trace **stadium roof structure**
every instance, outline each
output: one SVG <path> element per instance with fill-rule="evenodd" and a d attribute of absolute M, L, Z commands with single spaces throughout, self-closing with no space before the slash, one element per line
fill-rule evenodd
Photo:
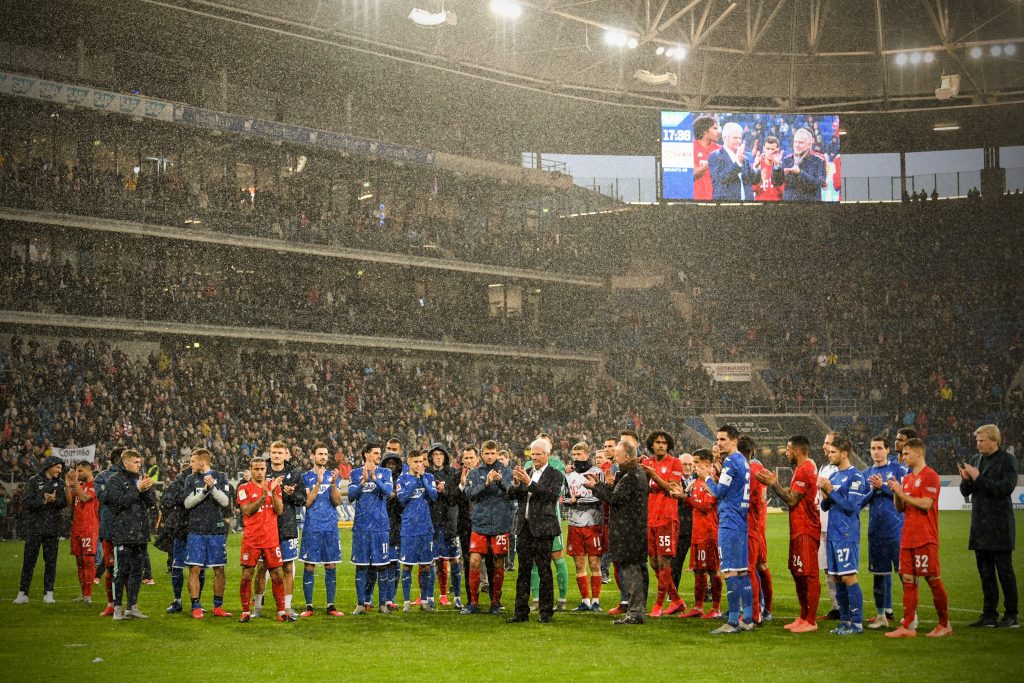
<path fill-rule="evenodd" d="M 504 18 L 489 9 L 488 0 L 139 0 L 139 6 L 150 5 L 330 44 L 342 50 L 525 89 L 606 104 L 649 109 L 857 112 L 887 112 L 988 106 L 1024 102 L 1024 6 L 1020 0 L 576 0 L 538 0 L 516 3 L 523 9 L 517 19 Z M 942 73 L 961 76 L 959 95 L 939 101 L 934 93 Z M 414 8 L 424 16 L 448 12 L 449 22 L 429 29 L 409 19 Z M 642 81 L 634 76 L 640 69 L 653 76 Z M 610 30 L 616 32 L 609 45 L 605 36 Z M 675 78 L 653 78 L 670 72 Z"/>

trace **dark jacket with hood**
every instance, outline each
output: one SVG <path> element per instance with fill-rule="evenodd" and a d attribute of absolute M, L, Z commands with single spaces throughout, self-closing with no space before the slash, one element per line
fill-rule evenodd
<path fill-rule="evenodd" d="M 389 545 L 393 548 L 400 548 L 402 505 L 398 502 L 397 495 L 393 493 L 389 497 L 386 504 L 386 509 L 390 524 L 389 535 Z M 396 476 L 392 471 L 393 480 L 397 480 L 401 473 L 405 469 L 400 456 L 394 453 L 384 453 L 380 465 L 388 469 L 387 464 L 390 460 L 397 460 L 400 467 L 400 473 Z"/>
<path fill-rule="evenodd" d="M 431 504 L 431 514 L 434 530 L 444 529 L 446 541 L 452 542 L 459 537 L 459 501 L 457 493 L 461 477 L 458 470 L 450 466 L 448 451 L 442 443 L 433 443 L 430 448 L 428 456 L 428 466 L 426 471 L 434 476 L 435 482 L 444 484 L 444 491 L 439 493 L 436 501 Z M 435 451 L 440 451 L 443 455 L 442 467 L 436 468 L 432 466 L 432 456 Z"/>
<path fill-rule="evenodd" d="M 298 527 L 305 505 L 307 491 L 301 472 L 288 461 L 284 462 L 282 471 L 273 471 L 271 462 L 267 460 L 267 479 L 270 480 L 277 477 L 282 477 L 281 487 L 283 509 L 278 518 L 278 536 L 281 541 L 298 538 Z M 296 486 L 291 495 L 285 494 L 283 488 L 288 485 Z"/>
<path fill-rule="evenodd" d="M 472 504 L 472 531 L 478 534 L 490 536 L 510 533 L 512 526 L 512 508 L 506 493 L 512 485 L 511 470 L 496 460 L 491 466 L 483 462 L 468 474 L 464 493 Z M 501 476 L 498 482 L 487 484 L 486 480 L 490 470 L 496 470 Z"/>
<path fill-rule="evenodd" d="M 157 505 L 153 486 L 143 492 L 138 488 L 138 481 L 143 475 L 130 473 L 122 464 L 118 465 L 115 472 L 107 482 L 105 500 L 111 512 L 110 528 L 111 540 L 115 545 L 128 544 L 144 544 L 148 542 L 150 533 L 148 509 Z"/>
<path fill-rule="evenodd" d="M 62 529 L 61 511 L 67 504 L 64 479 L 59 475 L 52 479 L 47 478 L 45 471 L 56 464 L 63 464 L 63 460 L 56 456 L 49 456 L 43 462 L 38 472 L 29 479 L 25 486 L 24 505 L 26 514 L 25 531 L 27 536 L 59 536 Z M 44 502 L 44 494 L 55 493 L 57 497 L 51 502 Z"/>

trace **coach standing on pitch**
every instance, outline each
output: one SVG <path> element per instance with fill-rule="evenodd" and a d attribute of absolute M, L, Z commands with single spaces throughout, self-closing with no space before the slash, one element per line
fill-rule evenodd
<path fill-rule="evenodd" d="M 25 541 L 19 593 L 14 600 L 15 605 L 28 603 L 28 594 L 36 562 L 41 547 L 44 559 L 44 603 L 50 604 L 54 602 L 53 591 L 55 583 L 59 536 L 62 528 L 61 511 L 67 504 L 64 480 L 60 476 L 64 461 L 55 456 L 49 456 L 43 462 L 37 474 L 30 478 L 26 484 L 24 498 L 27 516 Z"/>
<path fill-rule="evenodd" d="M 107 482 L 105 500 L 111 511 L 110 532 L 115 554 L 114 585 L 114 620 L 133 618 L 144 619 L 148 617 L 139 610 L 137 602 L 141 584 L 150 533 L 148 509 L 156 506 L 156 498 L 153 490 L 154 480 L 142 472 L 142 456 L 137 450 L 127 449 L 121 453 L 121 463 Z M 129 609 L 123 608 L 126 602 Z"/>
<path fill-rule="evenodd" d="M 1001 438 L 998 426 L 990 424 L 979 427 L 975 432 L 978 455 L 969 463 L 957 463 L 961 477 L 960 490 L 965 498 L 971 497 L 972 507 L 969 549 L 974 551 L 983 591 L 983 612 L 980 619 L 969 626 L 974 627 L 994 626 L 1016 628 L 1018 624 L 1018 601 L 1016 580 L 1012 563 L 1012 554 L 1015 547 L 1015 523 L 1011 495 L 1017 482 L 1018 470 L 1016 458 L 1000 447 Z M 1005 610 L 1002 620 L 998 619 L 999 584 L 1003 589 Z"/>

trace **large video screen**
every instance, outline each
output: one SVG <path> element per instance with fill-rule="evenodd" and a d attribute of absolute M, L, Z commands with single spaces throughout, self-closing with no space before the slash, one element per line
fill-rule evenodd
<path fill-rule="evenodd" d="M 665 111 L 661 113 L 661 132 L 662 198 L 666 200 L 684 200 L 726 202 L 776 202 L 780 201 L 837 202 L 841 200 L 840 125 L 837 115 L 716 113 L 679 112 Z"/>

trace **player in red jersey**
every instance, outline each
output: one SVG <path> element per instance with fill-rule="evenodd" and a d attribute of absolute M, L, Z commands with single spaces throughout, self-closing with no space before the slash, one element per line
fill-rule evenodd
<path fill-rule="evenodd" d="M 789 508 L 790 543 L 789 558 L 789 568 L 794 578 L 801 616 L 784 627 L 794 633 L 817 631 L 817 610 L 821 589 L 818 562 L 818 549 L 821 533 L 821 522 L 816 498 L 817 490 L 817 472 L 814 463 L 809 457 L 809 441 L 805 436 L 794 435 L 787 443 L 786 456 L 795 471 L 789 488 L 782 487 L 778 481 L 775 473 L 767 469 L 760 470 L 756 476 L 757 480 L 773 489 Z"/>
<path fill-rule="evenodd" d="M 781 153 L 779 139 L 773 135 L 765 138 L 763 151 L 755 159 L 755 165 L 760 171 L 760 181 L 754 185 L 755 201 L 767 201 L 776 202 L 781 201 L 784 189 L 785 175 L 781 165 Z"/>
<path fill-rule="evenodd" d="M 763 594 L 768 619 L 771 619 L 771 590 L 770 573 L 767 574 L 767 586 L 763 586 L 761 577 L 767 569 L 766 524 L 767 509 L 766 486 L 756 478 L 756 474 L 764 469 L 763 465 L 753 457 L 755 446 L 753 439 L 745 435 L 739 438 L 737 448 L 749 462 L 750 472 L 750 481 L 748 519 L 748 573 L 751 579 L 752 595 L 752 616 L 754 623 L 761 623 L 763 616 L 761 606 Z"/>
<path fill-rule="evenodd" d="M 283 510 L 284 505 L 281 493 L 281 476 L 268 481 L 266 477 L 267 468 L 266 461 L 261 458 L 253 458 L 250 463 L 251 481 L 239 485 L 237 492 L 237 502 L 243 514 L 243 529 L 240 559 L 242 570 L 240 593 L 242 611 L 240 622 L 245 623 L 250 621 L 252 581 L 256 566 L 261 560 L 271 576 L 272 590 L 277 608 L 277 621 L 296 621 L 285 609 L 284 577 L 278 531 L 278 516 Z"/>
<path fill-rule="evenodd" d="M 917 624 L 918 579 L 923 576 L 930 587 L 938 617 L 938 624 L 926 637 L 947 637 L 953 633 L 948 620 L 948 597 L 940 576 L 938 549 L 938 502 L 941 483 L 938 473 L 926 464 L 925 444 L 921 439 L 913 438 L 906 441 L 902 450 L 904 464 L 911 469 L 901 483 L 893 479 L 889 480 L 889 488 L 893 491 L 895 508 L 904 515 L 900 547 L 900 574 L 903 586 L 904 617 L 899 628 L 884 634 L 891 638 L 915 637 Z"/>
<path fill-rule="evenodd" d="M 92 464 L 81 460 L 66 476 L 66 492 L 68 504 L 73 509 L 70 542 L 71 555 L 75 555 L 81 594 L 73 601 L 91 605 L 92 589 L 96 570 L 95 557 L 97 549 L 99 526 L 99 503 L 94 489 Z"/>
<path fill-rule="evenodd" d="M 694 121 L 693 130 L 694 191 L 693 196 L 694 200 L 703 201 L 711 201 L 713 196 L 713 189 L 711 176 L 708 167 L 708 160 L 711 154 L 721 148 L 718 142 L 721 132 L 719 122 L 712 116 L 701 116 Z"/>
<path fill-rule="evenodd" d="M 646 444 L 653 457 L 642 460 L 642 467 L 649 479 L 648 504 L 648 555 L 658 583 L 657 596 L 649 616 L 654 617 L 673 614 L 686 608 L 685 602 L 680 596 L 671 575 L 671 560 L 676 554 L 679 526 L 677 499 L 672 495 L 682 493 L 681 484 L 683 470 L 681 462 L 670 454 L 675 445 L 672 435 L 662 431 L 654 431 L 647 436 Z M 670 604 L 663 611 L 663 602 L 667 596 Z"/>
<path fill-rule="evenodd" d="M 684 493 L 684 502 L 693 509 L 690 557 L 690 568 L 694 573 L 694 607 L 678 616 L 683 618 L 700 617 L 708 619 L 720 616 L 722 582 L 719 571 L 717 500 L 702 479 L 696 477 Z M 702 461 L 712 464 L 714 457 L 709 449 L 698 449 L 692 455 L 695 462 Z M 704 612 L 709 576 L 712 590 L 712 608 L 710 612 Z"/>

